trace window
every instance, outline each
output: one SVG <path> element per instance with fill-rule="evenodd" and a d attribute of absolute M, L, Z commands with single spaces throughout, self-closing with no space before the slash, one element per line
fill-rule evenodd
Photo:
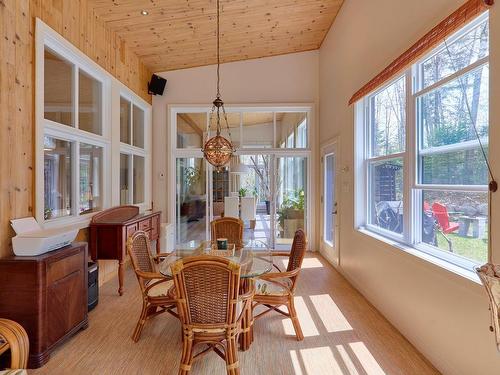
<path fill-rule="evenodd" d="M 366 168 L 368 172 L 367 186 L 368 190 L 368 211 L 367 224 L 398 235 L 403 234 L 403 222 L 402 218 L 404 214 L 403 199 L 403 170 L 404 166 L 403 157 L 405 150 L 405 77 L 400 77 L 390 84 L 367 98 L 367 130 L 369 135 L 368 154 L 366 161 Z"/>
<path fill-rule="evenodd" d="M 151 173 L 150 141 L 151 123 L 151 106 L 128 89 L 110 74 L 38 19 L 36 23 L 35 73 L 37 82 L 35 99 L 36 117 L 35 139 L 36 219 L 45 228 L 72 225 L 85 227 L 93 214 L 109 207 L 121 204 L 137 204 L 141 210 L 149 208 L 151 189 L 150 179 Z M 119 117 L 112 116 L 112 105 L 115 101 L 119 107 Z"/>
<path fill-rule="evenodd" d="M 145 140 L 145 110 L 131 99 L 121 96 L 120 99 L 120 195 L 120 204 L 124 205 L 129 204 L 135 204 L 140 205 L 145 203 L 145 191 L 146 187 L 145 168 L 146 147 Z"/>
<path fill-rule="evenodd" d="M 52 222 L 74 218 L 100 210 L 106 206 L 105 186 L 106 182 L 105 171 L 110 148 L 109 131 L 103 124 L 108 123 L 104 118 L 104 109 L 107 103 L 104 93 L 109 87 L 108 79 L 89 64 L 84 63 L 68 50 L 56 43 L 51 43 L 50 39 L 44 40 L 42 52 L 43 62 L 39 63 L 37 73 L 43 77 L 43 90 L 37 92 L 37 100 L 43 103 L 43 117 L 39 119 L 37 129 L 37 142 L 43 145 L 43 189 L 40 189 L 37 207 L 37 219 L 42 222 Z M 42 186 L 42 181 L 37 182 Z"/>
<path fill-rule="evenodd" d="M 359 161 L 361 186 L 357 195 L 359 225 L 376 233 L 399 241 L 467 269 L 487 260 L 488 220 L 488 171 L 479 142 L 488 150 L 489 108 L 489 34 L 488 15 L 484 14 L 445 41 L 404 73 L 372 94 L 365 97 L 357 103 L 358 125 L 363 128 L 358 147 L 363 147 L 363 159 Z"/>
<path fill-rule="evenodd" d="M 308 148 L 308 138 L 307 134 L 308 130 L 308 126 L 307 113 L 301 112 L 284 112 L 280 113 L 276 113 L 276 131 L 279 148 Z"/>
<path fill-rule="evenodd" d="M 248 212 L 256 212 L 255 220 L 251 219 L 253 230 L 243 237 L 265 241 L 270 247 L 282 250 L 290 249 L 296 229 L 301 228 L 309 232 L 314 224 L 314 215 L 309 215 L 310 163 L 314 158 L 308 136 L 308 121 L 311 111 L 311 107 L 281 106 L 264 106 L 227 107 L 226 112 L 232 140 L 237 150 L 230 163 L 220 171 L 215 171 L 212 165 L 198 162 L 204 161 L 201 149 L 204 141 L 207 137 L 215 135 L 213 122 L 209 130 L 210 112 L 211 106 L 172 107 L 169 114 L 171 154 L 168 180 L 170 201 L 177 203 L 169 209 L 169 221 L 175 224 L 177 242 L 183 242 L 210 238 L 210 221 L 225 214 L 232 201 L 229 197 L 240 195 L 250 199 L 241 200 L 249 210 L 239 213 L 245 221 Z M 224 122 L 222 133 L 226 137 L 228 133 Z M 236 209 L 228 216 L 238 216 Z M 248 206 L 253 200 L 255 211 Z"/>

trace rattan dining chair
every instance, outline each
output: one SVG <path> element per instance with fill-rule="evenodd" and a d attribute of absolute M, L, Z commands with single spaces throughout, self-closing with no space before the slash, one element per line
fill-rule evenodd
<path fill-rule="evenodd" d="M 282 272 L 278 266 L 274 265 L 278 272 L 269 273 L 261 276 L 256 280 L 254 300 L 252 307 L 254 311 L 258 306 L 263 306 L 267 309 L 255 316 L 254 319 L 260 318 L 271 311 L 275 311 L 291 319 L 296 335 L 297 340 L 300 341 L 304 338 L 294 305 L 294 295 L 302 263 L 307 245 L 307 239 L 303 230 L 299 229 L 295 233 L 292 245 L 290 252 L 272 252 L 273 256 L 280 257 L 287 256 L 289 259 L 286 271 Z M 279 308 L 286 305 L 288 313 Z"/>
<path fill-rule="evenodd" d="M 213 350 L 217 354 L 226 361 L 227 374 L 236 375 L 240 373 L 237 352 L 237 337 L 241 329 L 241 320 L 244 312 L 251 308 L 251 301 L 253 294 L 253 289 L 243 295 L 239 295 L 240 273 L 240 266 L 226 258 L 207 255 L 202 255 L 179 260 L 171 266 L 176 291 L 179 316 L 182 324 L 183 336 L 183 348 L 181 361 L 178 374 L 183 375 L 189 374 L 194 359 Z M 205 345 L 198 353 L 194 355 L 194 348 L 200 345 Z"/>
<path fill-rule="evenodd" d="M 211 222 L 211 234 L 212 242 L 219 238 L 227 238 L 229 243 L 234 243 L 237 249 L 243 247 L 243 230 L 244 224 L 242 220 L 238 218 L 228 217 L 221 217 L 223 218 L 216 219 Z"/>
<path fill-rule="evenodd" d="M 6 373 L 13 374 L 27 374 L 24 370 L 27 366 L 29 350 L 29 342 L 27 334 L 23 327 L 18 323 L 8 319 L 4 319 L 0 318 L 0 355 L 10 350 L 10 365 L 9 369 L 14 370 L 20 370 L 18 371 L 11 371 Z M 0 374 L 4 372 L 0 370 Z"/>
<path fill-rule="evenodd" d="M 154 256 L 151 254 L 150 241 L 147 235 L 144 231 L 137 231 L 128 239 L 127 248 L 132 264 L 134 270 L 138 280 L 142 295 L 143 305 L 140 317 L 132 336 L 134 342 L 138 341 L 145 323 L 149 319 L 164 312 L 168 312 L 177 317 L 179 316 L 174 312 L 176 306 L 172 279 L 164 276 L 157 271 L 155 260 L 168 256 L 170 254 L 159 254 Z"/>

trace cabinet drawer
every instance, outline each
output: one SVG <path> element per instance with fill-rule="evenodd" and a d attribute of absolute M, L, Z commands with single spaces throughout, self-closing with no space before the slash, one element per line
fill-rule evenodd
<path fill-rule="evenodd" d="M 151 221 L 152 220 L 148 219 L 139 222 L 139 230 L 147 231 L 151 229 Z"/>
<path fill-rule="evenodd" d="M 59 280 L 71 274 L 84 268 L 84 253 L 80 252 L 80 253 L 70 256 L 48 264 L 47 279 L 47 283 L 49 286 Z"/>
<path fill-rule="evenodd" d="M 126 231 L 127 241 L 130 236 L 132 236 L 137 230 L 137 224 L 133 224 L 128 226 L 127 225 Z"/>
<path fill-rule="evenodd" d="M 154 239 L 158 237 L 159 225 L 159 216 L 155 216 L 151 218 L 151 238 Z"/>

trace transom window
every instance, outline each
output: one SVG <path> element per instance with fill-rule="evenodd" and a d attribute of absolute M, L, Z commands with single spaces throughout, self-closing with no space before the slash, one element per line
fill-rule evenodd
<path fill-rule="evenodd" d="M 484 14 L 452 36 L 400 76 L 358 102 L 357 111 L 363 136 L 357 146 L 363 148 L 357 202 L 359 225 L 380 235 L 399 241 L 468 269 L 487 260 L 488 223 L 488 171 L 480 145 L 480 141 L 487 152 L 489 121 L 489 37 L 488 14 Z"/>

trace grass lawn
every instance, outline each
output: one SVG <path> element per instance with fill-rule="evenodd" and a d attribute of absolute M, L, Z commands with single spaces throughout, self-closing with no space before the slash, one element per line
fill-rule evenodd
<path fill-rule="evenodd" d="M 475 260 L 481 263 L 485 263 L 487 260 L 487 239 L 485 238 L 479 239 L 481 238 L 463 237 L 457 234 L 453 233 L 446 236 L 450 239 L 452 244 L 452 248 L 454 253 L 460 255 L 469 259 Z M 439 231 L 437 234 L 438 247 L 444 251 L 448 251 L 448 243 L 441 233 Z"/>

